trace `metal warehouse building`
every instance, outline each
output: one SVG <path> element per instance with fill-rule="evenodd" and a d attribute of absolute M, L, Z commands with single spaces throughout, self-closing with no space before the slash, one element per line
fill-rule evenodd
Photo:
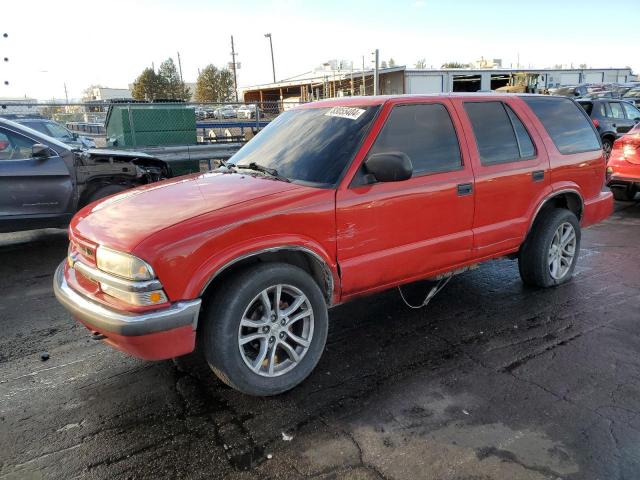
<path fill-rule="evenodd" d="M 538 85 L 539 89 L 585 83 L 621 83 L 636 80 L 630 68 L 549 69 L 411 69 L 402 66 L 379 70 L 379 94 L 419 94 L 426 93 L 490 91 L 508 84 L 511 75 L 517 73 L 539 74 Z M 343 70 L 315 70 L 280 82 L 247 87 L 243 91 L 244 102 L 259 102 L 280 101 L 303 102 L 325 98 L 355 95 L 373 95 L 373 70 L 355 71 Z"/>

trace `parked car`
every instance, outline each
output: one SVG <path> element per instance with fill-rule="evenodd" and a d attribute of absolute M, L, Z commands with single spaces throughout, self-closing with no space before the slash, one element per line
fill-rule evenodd
<path fill-rule="evenodd" d="M 621 96 L 617 92 L 609 90 L 599 91 L 585 94 L 577 99 L 580 100 L 589 100 L 601 98 L 618 98 Z"/>
<path fill-rule="evenodd" d="M 237 109 L 230 105 L 226 105 L 215 110 L 214 117 L 218 119 L 229 119 L 237 117 Z"/>
<path fill-rule="evenodd" d="M 5 119 L 0 119 L 0 233 L 28 229 L 65 226 L 78 209 L 96 200 L 131 187 L 156 181 L 170 176 L 170 170 L 166 163 L 143 153 L 99 149 L 79 150 L 27 126 Z"/>
<path fill-rule="evenodd" d="M 579 256 L 581 229 L 603 220 L 612 212 L 612 193 L 604 190 L 605 162 L 598 134 L 585 112 L 572 99 L 535 95 L 467 94 L 434 96 L 355 97 L 310 103 L 282 113 L 217 171 L 145 186 L 85 207 L 71 222 L 69 256 L 55 272 L 54 294 L 76 319 L 116 348 L 145 359 L 158 360 L 184 356 L 200 346 L 204 359 L 223 382 L 250 395 L 274 395 L 293 388 L 311 373 L 324 350 L 330 306 L 421 279 L 443 279 L 485 260 L 507 256 L 517 256 L 522 281 L 538 287 L 552 287 L 570 281 Z"/>
<path fill-rule="evenodd" d="M 631 129 L 636 124 L 640 121 L 640 110 L 628 102 L 610 99 L 600 99 L 586 100 L 578 99 L 577 101 L 591 118 L 601 138 L 606 159 L 610 154 L 615 140 Z"/>
<path fill-rule="evenodd" d="M 620 138 L 615 142 L 610 156 L 608 161 L 607 172 L 607 184 L 611 189 L 616 200 L 623 201 L 632 201 L 640 189 L 640 124 L 636 126 Z"/>
<path fill-rule="evenodd" d="M 629 90 L 622 96 L 622 100 L 624 100 L 634 104 L 636 107 L 640 107 L 640 88 L 633 88 Z"/>
<path fill-rule="evenodd" d="M 591 91 L 588 84 L 582 84 L 581 85 L 571 86 L 567 86 L 549 89 L 549 93 L 553 95 L 569 97 L 580 97 L 586 95 Z"/>
<path fill-rule="evenodd" d="M 50 136 L 74 148 L 83 149 L 96 148 L 95 140 L 89 137 L 80 135 L 75 132 L 73 132 L 57 122 L 38 116 L 25 116 L 15 115 L 13 116 L 7 115 L 3 117 L 33 129 L 45 135 Z"/>
<path fill-rule="evenodd" d="M 207 113 L 205 109 L 201 108 L 196 108 L 194 109 L 195 115 L 195 117 L 197 121 L 205 120 L 207 117 Z"/>
<path fill-rule="evenodd" d="M 246 119 L 256 118 L 256 114 L 257 108 L 255 104 L 242 105 L 242 106 L 238 108 L 237 113 L 237 118 L 241 118 Z M 264 113 L 260 110 L 259 115 L 260 118 L 264 117 Z"/>

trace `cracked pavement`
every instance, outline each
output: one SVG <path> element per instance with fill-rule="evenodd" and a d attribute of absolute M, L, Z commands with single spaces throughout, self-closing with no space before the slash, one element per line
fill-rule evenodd
<path fill-rule="evenodd" d="M 514 260 L 497 260 L 454 278 L 423 310 L 405 308 L 396 289 L 331 309 L 327 348 L 315 372 L 297 389 L 275 398 L 250 398 L 225 387 L 211 375 L 184 373 L 171 362 L 150 363 L 131 358 L 89 338 L 88 331 L 71 320 L 54 298 L 51 287 L 53 270 L 66 254 L 66 232 L 57 230 L 0 235 L 0 479 L 148 479 L 166 478 L 293 479 L 435 479 L 458 480 L 531 479 L 629 480 L 640 478 L 640 204 L 618 204 L 612 218 L 583 232 L 582 250 L 574 281 L 557 289 L 539 290 L 523 287 Z M 423 282 L 402 289 L 417 304 L 427 287 Z M 51 358 L 43 363 L 39 355 L 46 350 Z"/>

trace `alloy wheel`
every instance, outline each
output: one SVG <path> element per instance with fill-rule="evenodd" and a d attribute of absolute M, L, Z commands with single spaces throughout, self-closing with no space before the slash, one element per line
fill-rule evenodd
<path fill-rule="evenodd" d="M 243 361 L 256 374 L 267 377 L 274 377 L 287 373 L 298 365 L 309 349 L 313 337 L 314 323 L 313 309 L 309 300 L 303 292 L 292 285 L 280 284 L 266 287 L 249 303 L 240 322 L 238 333 L 238 344 Z"/>
<path fill-rule="evenodd" d="M 577 240 L 575 230 L 572 224 L 568 222 L 564 222 L 555 231 L 548 253 L 548 262 L 549 272 L 552 278 L 556 280 L 561 280 L 569 272 L 575 256 Z"/>

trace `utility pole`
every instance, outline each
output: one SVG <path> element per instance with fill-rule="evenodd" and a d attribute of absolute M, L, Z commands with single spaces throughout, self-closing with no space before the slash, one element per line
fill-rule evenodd
<path fill-rule="evenodd" d="M 366 95 L 365 73 L 365 57 L 363 54 L 362 59 L 362 76 L 361 95 Z"/>
<path fill-rule="evenodd" d="M 231 35 L 231 45 L 232 65 L 234 81 L 234 85 L 235 97 L 237 103 L 238 101 L 238 90 L 237 83 L 236 66 L 236 62 L 235 58 L 237 54 L 236 53 L 234 47 L 234 42 L 233 35 Z"/>
<path fill-rule="evenodd" d="M 272 41 L 272 35 L 271 33 L 267 33 L 263 35 L 269 39 L 271 55 L 272 65 L 273 79 L 273 83 L 276 83 L 275 65 L 274 61 L 274 57 Z"/>
<path fill-rule="evenodd" d="M 350 92 L 351 96 L 354 96 L 354 88 L 353 69 L 353 61 L 351 61 L 350 80 Z"/>
<path fill-rule="evenodd" d="M 379 50 L 375 48 L 374 54 L 375 58 L 374 63 L 375 61 L 374 72 L 374 96 L 378 95 L 379 83 L 378 79 L 379 61 Z"/>
<path fill-rule="evenodd" d="M 64 84 L 65 97 L 67 105 L 69 102 L 67 89 L 66 82 Z"/>
<path fill-rule="evenodd" d="M 182 83 L 184 83 L 183 78 L 181 63 L 180 54 L 181 53 L 177 52 L 177 56 L 179 69 L 180 79 Z"/>

